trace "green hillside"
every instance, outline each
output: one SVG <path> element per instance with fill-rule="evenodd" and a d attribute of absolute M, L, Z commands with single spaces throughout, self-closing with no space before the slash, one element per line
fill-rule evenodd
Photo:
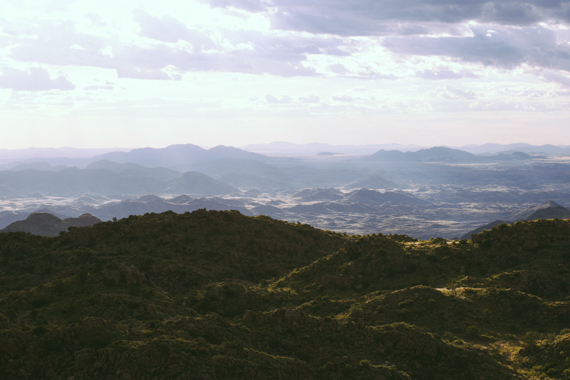
<path fill-rule="evenodd" d="M 401 235 L 350 236 L 264 217 L 247 217 L 236 212 L 199 210 L 192 213 L 148 214 L 71 230 L 53 239 L 21 233 L 0 234 L 0 379 L 126 379 L 296 379 L 570 379 L 570 305 L 567 299 L 570 288 L 570 220 L 543 220 L 503 225 L 473 236 L 473 241 L 417 240 Z"/>

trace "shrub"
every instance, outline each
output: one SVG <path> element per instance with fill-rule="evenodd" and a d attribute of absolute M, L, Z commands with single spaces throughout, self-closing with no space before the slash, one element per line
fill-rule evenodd
<path fill-rule="evenodd" d="M 31 331 L 36 335 L 42 335 L 46 333 L 47 331 L 47 329 L 43 326 L 37 326 Z"/>
<path fill-rule="evenodd" d="M 342 369 L 342 373 L 346 376 L 350 375 L 354 370 L 353 366 L 349 364 L 345 364 L 345 365 Z"/>
<path fill-rule="evenodd" d="M 468 326 L 466 330 L 466 335 L 469 337 L 473 338 L 478 337 L 480 333 L 479 329 L 475 326 Z"/>
<path fill-rule="evenodd" d="M 362 367 L 366 368 L 370 366 L 370 361 L 368 360 L 362 360 L 359 362 L 359 366 Z"/>
<path fill-rule="evenodd" d="M 534 345 L 538 339 L 539 340 L 541 338 L 541 334 L 535 331 L 528 331 L 523 338 L 523 342 L 527 345 Z"/>
<path fill-rule="evenodd" d="M 491 310 L 487 308 L 483 311 L 482 318 L 485 322 L 488 322 L 490 319 L 492 315 L 492 314 Z"/>
<path fill-rule="evenodd" d="M 398 304 L 398 308 L 403 309 L 401 308 L 411 307 L 413 305 L 413 301 L 412 299 L 408 299 L 403 301 L 399 303 Z"/>
<path fill-rule="evenodd" d="M 60 294 L 64 292 L 65 290 L 65 286 L 64 282 L 60 279 L 56 279 L 53 283 L 54 287 L 54 291 L 58 294 Z"/>

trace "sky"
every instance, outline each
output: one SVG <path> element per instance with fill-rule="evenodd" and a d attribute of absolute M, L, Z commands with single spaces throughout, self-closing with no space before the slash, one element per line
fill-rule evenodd
<path fill-rule="evenodd" d="M 1 0 L 0 5 L 0 148 L 55 147 L 99 148 L 110 147 L 162 147 L 173 144 L 191 143 L 203 146 L 228 145 L 236 146 L 283 141 L 298 143 L 359 144 L 414 144 L 425 146 L 524 142 L 534 144 L 570 145 L 570 1 L 552 0 L 510 1 L 462 0 L 211 0 L 158 1 L 108 0 Z"/>

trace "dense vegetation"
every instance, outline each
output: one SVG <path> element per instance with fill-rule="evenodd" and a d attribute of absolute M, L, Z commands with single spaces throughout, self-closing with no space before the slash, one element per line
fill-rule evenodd
<path fill-rule="evenodd" d="M 350 236 L 264 217 L 246 217 L 237 212 L 200 210 L 179 215 L 172 212 L 131 217 L 84 228 L 74 228 L 58 237 L 49 238 L 20 233 L 0 234 L 0 378 L 5 379 L 370 379 L 570 379 L 570 304 L 567 299 L 570 288 L 570 220 L 543 220 L 501 225 L 462 241 L 435 239 L 421 242 L 404 235 Z"/>

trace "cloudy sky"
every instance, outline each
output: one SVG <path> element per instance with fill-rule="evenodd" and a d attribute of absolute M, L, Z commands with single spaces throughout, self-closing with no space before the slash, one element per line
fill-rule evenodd
<path fill-rule="evenodd" d="M 0 11 L 0 148 L 53 147 L 162 147 L 183 142 L 209 146 L 291 141 L 296 143 L 371 144 L 465 145 L 490 142 L 570 145 L 570 1 L 552 0 L 506 1 L 464 0 L 189 0 L 136 1 L 126 0 L 1 0 Z"/>

